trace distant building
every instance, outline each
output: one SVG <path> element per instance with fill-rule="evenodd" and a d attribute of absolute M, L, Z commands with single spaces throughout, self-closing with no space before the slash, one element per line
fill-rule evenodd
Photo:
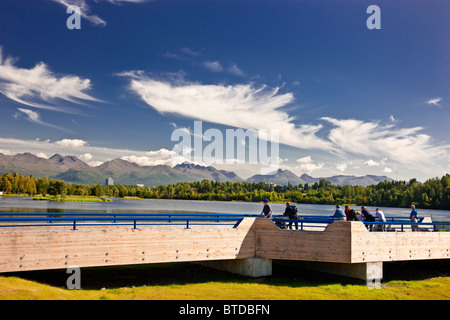
<path fill-rule="evenodd" d="M 108 186 L 110 185 L 114 185 L 114 180 L 111 178 L 107 178 L 105 181 L 105 185 Z"/>
<path fill-rule="evenodd" d="M 145 186 L 143 185 L 145 184 L 136 184 L 136 187 L 140 188 Z"/>

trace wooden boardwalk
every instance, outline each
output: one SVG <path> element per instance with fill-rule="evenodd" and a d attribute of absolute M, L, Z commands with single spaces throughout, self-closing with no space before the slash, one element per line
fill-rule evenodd
<path fill-rule="evenodd" d="M 133 228 L 123 225 L 78 225 L 77 231 L 69 226 L 12 226 L 0 228 L 0 273 L 21 271 L 66 268 L 70 266 L 84 267 L 143 264 L 169 262 L 201 262 L 206 265 L 253 276 L 257 276 L 270 274 L 272 270 L 258 271 L 247 273 L 241 271 L 249 267 L 241 262 L 257 260 L 268 261 L 275 260 L 317 262 L 338 264 L 339 267 L 345 266 L 345 274 L 352 276 L 352 266 L 365 266 L 390 261 L 399 261 L 450 258 L 450 232 L 370 232 L 362 222 L 335 221 L 319 231 L 280 230 L 270 219 L 246 217 L 237 226 L 217 224 L 205 225 L 193 225 L 189 228 L 183 225 L 144 225 Z M 241 267 L 233 269 L 233 262 L 239 263 Z M 367 274 L 362 276 L 354 274 L 359 278 L 370 278 Z"/>

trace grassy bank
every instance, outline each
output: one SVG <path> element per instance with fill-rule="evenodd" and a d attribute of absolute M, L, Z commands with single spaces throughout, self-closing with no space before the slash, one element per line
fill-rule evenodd
<path fill-rule="evenodd" d="M 381 289 L 369 289 L 362 282 L 343 277 L 322 274 L 311 271 L 302 271 L 274 264 L 274 275 L 266 278 L 250 279 L 185 263 L 171 264 L 158 264 L 147 266 L 110 267 L 106 268 L 82 268 L 82 290 L 69 290 L 64 288 L 67 277 L 65 270 L 16 273 L 0 277 L 0 299 L 81 299 L 85 300 L 98 299 L 168 299 L 172 300 L 185 299 L 222 299 L 226 300 L 241 299 L 271 299 L 294 300 L 298 299 L 367 300 L 439 299 L 450 300 L 450 277 L 447 263 L 436 270 L 414 272 L 408 275 L 409 269 L 401 264 L 393 268 L 389 266 L 386 271 L 388 280 L 384 282 Z M 396 276 L 397 280 L 389 279 Z"/>
<path fill-rule="evenodd" d="M 112 202 L 113 200 L 109 198 L 88 197 L 49 197 L 39 196 L 37 197 L 33 197 L 33 200 L 40 201 L 52 201 L 71 202 Z"/>

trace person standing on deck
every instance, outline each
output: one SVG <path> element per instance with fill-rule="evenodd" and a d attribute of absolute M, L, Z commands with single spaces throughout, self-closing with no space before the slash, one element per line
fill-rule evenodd
<path fill-rule="evenodd" d="M 380 208 L 376 208 L 376 213 L 375 215 L 379 222 L 386 222 L 386 220 L 385 216 L 383 212 Z M 382 225 L 380 229 L 381 231 L 385 231 L 385 227 L 387 226 L 383 225 Z"/>
<path fill-rule="evenodd" d="M 418 218 L 417 218 L 418 213 L 415 207 L 415 205 L 411 205 L 411 208 L 412 210 L 410 214 L 410 218 L 411 222 L 417 223 L 418 222 Z M 417 231 L 417 225 L 411 225 L 412 232 L 413 231 Z"/>
<path fill-rule="evenodd" d="M 266 200 L 263 200 L 264 206 L 262 211 L 260 215 L 261 217 L 264 213 L 264 215 L 266 218 L 271 218 L 272 212 L 270 206 L 268 204 L 269 200 L 268 199 L 264 199 Z"/>
<path fill-rule="evenodd" d="M 364 221 L 367 222 L 375 222 L 375 218 L 365 206 L 362 206 L 361 209 L 361 213 L 364 217 Z M 368 224 L 367 227 L 371 232 L 373 229 L 373 224 Z"/>
<path fill-rule="evenodd" d="M 284 215 L 289 217 L 287 218 L 290 220 L 296 220 L 298 219 L 298 214 L 295 206 L 290 204 L 290 202 L 287 202 L 286 204 L 286 208 L 284 214 Z M 288 225 L 289 229 L 292 230 L 292 224 L 294 223 L 296 231 L 297 229 L 298 231 L 298 222 L 296 221 L 295 222 L 290 221 Z"/>

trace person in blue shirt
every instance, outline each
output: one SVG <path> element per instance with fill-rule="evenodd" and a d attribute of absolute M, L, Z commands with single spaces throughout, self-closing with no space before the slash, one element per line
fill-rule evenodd
<path fill-rule="evenodd" d="M 344 221 L 346 220 L 346 216 L 344 211 L 341 209 L 340 205 L 336 205 L 336 209 L 334 214 L 333 217 L 334 218 L 338 220 L 342 220 Z"/>
<path fill-rule="evenodd" d="M 263 201 L 264 205 L 263 209 L 260 215 L 261 217 L 264 213 L 264 215 L 266 218 L 271 218 L 272 212 L 269 205 L 268 204 L 268 199 L 266 199 Z"/>
<path fill-rule="evenodd" d="M 418 213 L 415 207 L 415 205 L 411 205 L 411 208 L 412 210 L 410 214 L 410 218 L 411 222 L 418 222 L 418 218 L 417 217 Z M 412 232 L 413 231 L 417 231 L 417 225 L 411 225 Z"/>

